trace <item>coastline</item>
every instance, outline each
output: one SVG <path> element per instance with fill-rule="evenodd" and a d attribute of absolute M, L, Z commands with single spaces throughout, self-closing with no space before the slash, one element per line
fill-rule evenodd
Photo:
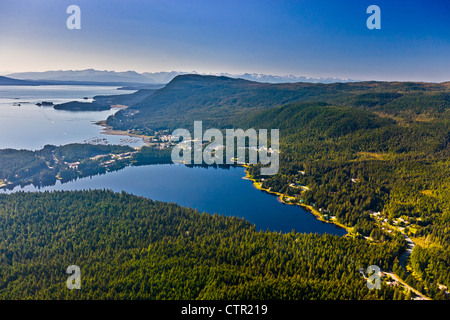
<path fill-rule="evenodd" d="M 124 136 L 139 138 L 143 139 L 145 146 L 149 146 L 151 143 L 150 139 L 152 138 L 148 136 L 131 133 L 127 131 L 119 130 L 114 129 L 106 124 L 106 120 L 101 120 L 94 123 L 99 126 L 103 127 L 101 134 L 109 135 Z M 140 150 L 140 147 L 136 147 L 139 148 Z"/>
<path fill-rule="evenodd" d="M 323 219 L 321 214 L 315 209 L 311 206 L 306 204 L 296 203 L 289 202 L 284 200 L 284 194 L 267 189 L 262 187 L 260 183 L 250 176 L 247 169 L 249 167 L 246 165 L 240 165 L 246 168 L 245 171 L 246 175 L 243 179 L 251 181 L 254 187 L 259 190 L 266 192 L 273 195 L 277 196 L 277 200 L 281 203 L 288 205 L 295 205 L 301 207 L 310 213 L 314 215 L 314 217 L 320 221 L 327 223 L 331 223 L 343 229 L 348 233 L 343 236 L 350 236 L 351 232 L 350 228 L 334 220 L 327 220 Z"/>

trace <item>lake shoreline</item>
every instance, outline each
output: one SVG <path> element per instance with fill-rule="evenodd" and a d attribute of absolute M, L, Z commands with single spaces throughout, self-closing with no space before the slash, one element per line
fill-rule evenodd
<path fill-rule="evenodd" d="M 336 221 L 331 221 L 323 219 L 320 213 L 311 206 L 299 203 L 288 202 L 283 199 L 284 195 L 278 192 L 275 192 L 268 189 L 262 187 L 260 183 L 250 176 L 248 172 L 247 168 L 250 168 L 246 165 L 242 165 L 240 166 L 245 167 L 245 171 L 246 175 L 243 179 L 251 181 L 254 187 L 259 190 L 263 191 L 272 195 L 277 196 L 277 199 L 280 203 L 288 205 L 293 205 L 302 207 L 306 211 L 310 213 L 318 220 L 322 222 L 334 224 L 338 227 L 344 229 L 348 233 L 343 236 L 350 236 L 350 228 L 345 226 L 346 225 L 341 224 Z"/>
<path fill-rule="evenodd" d="M 245 174 L 242 168 L 236 166 L 227 170 L 209 170 L 205 167 L 191 167 L 184 165 L 164 164 L 160 165 L 130 166 L 117 170 L 97 175 L 64 182 L 58 181 L 54 184 L 46 186 L 40 186 L 29 185 L 11 190 L 5 190 L 0 193 L 30 192 L 85 190 L 102 189 L 106 188 L 115 192 L 125 192 L 157 201 L 166 202 L 172 202 L 184 207 L 188 207 L 203 213 L 223 215 L 242 219 L 251 224 L 258 230 L 276 232 L 287 234 L 294 230 L 298 233 L 303 234 L 315 233 L 320 234 L 328 234 L 341 236 L 345 235 L 345 230 L 320 222 L 312 216 L 292 206 L 284 206 L 269 195 L 252 188 L 248 182 L 242 179 Z"/>
<path fill-rule="evenodd" d="M 247 169 L 250 167 L 247 165 L 237 165 L 245 168 L 245 173 L 246 175 L 242 178 L 246 180 L 250 180 L 255 188 L 273 195 L 277 196 L 277 200 L 282 204 L 299 206 L 310 213 L 318 220 L 322 222 L 329 223 L 333 224 L 338 227 L 345 230 L 348 233 L 343 236 L 350 236 L 350 228 L 346 226 L 335 221 L 326 220 L 322 218 L 321 214 L 311 206 L 299 203 L 294 203 L 288 202 L 283 199 L 284 195 L 280 193 L 268 190 L 262 187 L 261 184 L 251 177 Z M 143 135 L 134 134 L 127 131 L 119 130 L 114 129 L 106 124 L 106 120 L 102 120 L 95 123 L 97 125 L 104 127 L 102 133 L 110 135 L 124 135 L 126 136 L 142 138 L 145 142 L 147 146 L 150 145 L 150 137 Z"/>

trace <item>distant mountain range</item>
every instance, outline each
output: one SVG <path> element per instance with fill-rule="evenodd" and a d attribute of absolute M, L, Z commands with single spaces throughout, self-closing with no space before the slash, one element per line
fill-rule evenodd
<path fill-rule="evenodd" d="M 345 79 L 333 78 L 314 78 L 301 76 L 287 75 L 282 76 L 276 75 L 270 75 L 255 73 L 246 73 L 238 75 L 228 74 L 226 73 L 216 74 L 220 76 L 225 76 L 233 78 L 239 78 L 252 81 L 270 83 L 294 83 L 298 82 L 321 83 L 325 83 L 348 82 L 355 82 L 360 80 Z"/>
<path fill-rule="evenodd" d="M 174 78 L 179 75 L 192 74 L 201 74 L 197 72 L 182 72 L 178 71 L 149 73 L 151 72 L 139 73 L 132 71 L 121 72 L 109 71 L 103 71 L 90 69 L 84 70 L 67 70 L 39 72 L 32 72 L 12 73 L 7 75 L 7 77 L 23 80 L 44 81 L 61 81 L 94 82 L 122 83 L 145 84 L 167 84 Z M 221 73 L 219 74 L 209 74 L 207 75 L 224 76 L 235 78 L 240 78 L 252 81 L 272 83 L 290 83 L 299 82 L 322 83 L 345 82 L 353 82 L 356 80 L 332 78 L 312 78 L 300 76 L 287 75 L 283 76 L 252 73 L 237 74 Z"/>
<path fill-rule="evenodd" d="M 115 81 L 102 81 L 76 80 L 49 80 L 41 79 L 37 80 L 31 79 L 24 80 L 8 77 L 0 76 L 0 86 L 29 86 L 52 85 L 81 85 L 104 86 L 113 86 L 122 87 L 119 89 L 127 89 L 131 90 L 144 89 L 158 89 L 164 86 L 164 84 L 155 84 L 139 82 Z"/>

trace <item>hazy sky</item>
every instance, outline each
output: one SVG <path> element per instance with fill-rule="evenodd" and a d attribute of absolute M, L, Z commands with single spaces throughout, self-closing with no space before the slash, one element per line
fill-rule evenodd
<path fill-rule="evenodd" d="M 288 74 L 316 77 L 332 77 L 371 80 L 450 81 L 450 0 L 431 0 L 425 1 L 385 0 L 299 0 L 295 1 L 281 0 L 176 0 L 122 0 L 0 0 L 0 72 L 10 72 L 82 69 L 92 68 L 103 70 L 150 72 L 178 70 L 211 73 L 227 72 L 232 73 L 252 72 L 283 75 Z M 81 8 L 81 30 L 70 30 L 66 27 L 67 7 L 74 4 Z M 381 30 L 370 30 L 366 27 L 367 7 L 374 4 L 381 8 Z"/>

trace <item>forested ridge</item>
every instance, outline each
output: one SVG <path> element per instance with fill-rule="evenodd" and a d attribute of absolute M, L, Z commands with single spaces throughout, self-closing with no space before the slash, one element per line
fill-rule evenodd
<path fill-rule="evenodd" d="M 404 298 L 398 289 L 383 285 L 381 290 L 369 290 L 359 270 L 373 264 L 392 264 L 403 241 L 401 236 L 388 244 L 370 244 L 365 240 L 327 235 L 289 233 L 257 232 L 253 226 L 241 219 L 203 213 L 173 204 L 154 201 L 124 193 L 97 190 L 91 191 L 28 193 L 19 192 L 9 195 L 0 195 L 0 298 L 5 299 L 384 299 Z M 78 265 L 81 270 L 81 290 L 68 290 L 66 285 L 68 265 Z"/>
<path fill-rule="evenodd" d="M 177 76 L 163 88 L 155 91 L 139 101 L 130 99 L 129 108 L 125 110 L 121 110 L 107 120 L 108 125 L 121 130 L 131 130 L 136 132 L 150 134 L 155 130 L 185 128 L 191 129 L 195 120 L 202 120 L 205 126 L 219 128 L 235 128 L 241 119 L 251 113 L 297 102 L 326 102 L 332 104 L 360 107 L 376 106 L 381 109 L 393 106 L 409 109 L 412 100 L 420 108 L 429 109 L 426 103 L 432 100 L 437 107 L 442 106 L 442 101 L 448 103 L 449 99 L 450 83 L 386 82 L 378 82 L 374 81 L 324 84 L 318 83 L 283 83 L 279 84 L 263 83 L 225 77 L 193 75 L 189 74 Z M 135 95 L 143 96 L 139 92 Z"/>

